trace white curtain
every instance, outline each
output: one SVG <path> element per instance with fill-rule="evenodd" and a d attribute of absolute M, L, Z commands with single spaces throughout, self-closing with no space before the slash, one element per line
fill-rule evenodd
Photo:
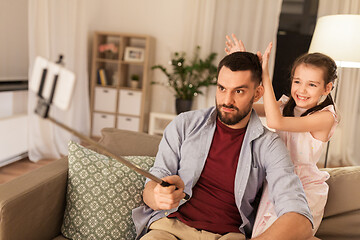
<path fill-rule="evenodd" d="M 50 116 L 72 128 L 84 134 L 88 135 L 89 131 L 89 108 L 87 58 L 87 33 L 86 10 L 86 0 L 29 0 L 29 67 L 29 81 L 33 81 L 30 78 L 33 65 L 36 56 L 41 56 L 52 61 L 57 61 L 60 54 L 64 56 L 65 67 L 76 74 L 76 84 L 73 96 L 69 110 L 65 112 L 53 106 L 50 111 Z M 67 154 L 67 143 L 73 137 L 67 132 L 47 120 L 44 120 L 33 113 L 37 102 L 36 93 L 29 92 L 28 110 L 29 114 L 29 156 L 30 160 L 35 161 L 45 158 L 57 158 Z"/>
<path fill-rule="evenodd" d="M 341 68 L 339 71 L 339 89 L 337 95 L 336 104 L 341 117 L 341 121 L 331 140 L 329 149 L 328 162 L 329 166 L 346 165 L 360 165 L 360 147 L 359 149 L 360 135 L 359 125 L 360 119 L 360 69 Z M 326 15 L 343 14 L 360 14 L 360 0 L 319 0 L 318 18 Z M 360 54 L 360 53 L 353 53 L 356 54 Z"/>
<path fill-rule="evenodd" d="M 186 27 L 189 33 L 184 35 L 184 49 L 191 54 L 196 45 L 200 45 L 202 49 L 201 53 L 203 58 L 211 52 L 215 52 L 219 53 L 218 60 L 222 59 L 225 55 L 225 36 L 234 33 L 243 41 L 247 50 L 251 52 L 264 51 L 271 40 L 274 45 L 270 61 L 270 73 L 272 76 L 276 49 L 276 39 L 280 13 L 281 11 L 282 0 L 265 1 L 261 0 L 193 0 L 187 2 L 189 11 L 186 16 Z M 214 100 L 216 87 L 210 87 L 204 89 L 205 94 L 198 96 L 195 104 L 195 108 L 204 108 L 214 105 Z"/>

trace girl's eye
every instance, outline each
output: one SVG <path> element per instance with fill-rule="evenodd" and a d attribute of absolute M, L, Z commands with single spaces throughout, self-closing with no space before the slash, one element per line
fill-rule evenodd
<path fill-rule="evenodd" d="M 310 84 L 311 87 L 316 87 L 318 86 L 314 84 Z"/>
<path fill-rule="evenodd" d="M 298 80 L 294 80 L 293 83 L 295 84 L 299 84 L 301 82 Z"/>

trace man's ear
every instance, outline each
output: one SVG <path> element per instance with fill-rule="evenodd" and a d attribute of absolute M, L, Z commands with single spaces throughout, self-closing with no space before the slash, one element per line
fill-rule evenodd
<path fill-rule="evenodd" d="M 256 102 L 260 100 L 264 93 L 264 87 L 260 84 L 255 90 L 254 102 Z"/>

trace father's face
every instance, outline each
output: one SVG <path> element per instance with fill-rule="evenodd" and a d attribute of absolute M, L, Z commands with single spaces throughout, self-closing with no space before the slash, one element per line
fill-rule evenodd
<path fill-rule="evenodd" d="M 218 116 L 221 122 L 228 126 L 232 128 L 242 128 L 246 126 L 249 120 L 252 107 L 254 101 L 258 101 L 262 95 L 262 86 L 256 86 L 255 82 L 251 80 L 252 75 L 250 70 L 240 71 L 231 71 L 228 67 L 223 66 L 220 71 L 218 77 L 216 97 L 216 105 Z"/>

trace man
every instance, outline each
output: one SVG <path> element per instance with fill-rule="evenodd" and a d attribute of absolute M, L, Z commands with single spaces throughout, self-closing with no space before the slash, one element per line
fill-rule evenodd
<path fill-rule="evenodd" d="M 209 109 L 193 111 L 181 114 L 170 123 L 164 133 L 155 162 L 151 172 L 171 184 L 171 187 L 163 187 L 152 181 L 147 180 L 143 195 L 146 205 L 133 210 L 133 218 L 139 237 L 145 234 L 141 239 L 239 239 L 250 238 L 264 179 L 268 181 L 269 191 L 279 217 L 275 223 L 257 239 L 306 239 L 311 237 L 311 229 L 312 219 L 300 181 L 293 171 L 293 167 L 286 148 L 277 135 L 264 128 L 252 107 L 253 103 L 259 100 L 264 92 L 261 83 L 262 67 L 256 54 L 245 52 L 236 52 L 227 56 L 219 63 L 216 99 L 216 106 Z M 190 200 L 184 201 L 184 191 L 191 196 Z"/>

